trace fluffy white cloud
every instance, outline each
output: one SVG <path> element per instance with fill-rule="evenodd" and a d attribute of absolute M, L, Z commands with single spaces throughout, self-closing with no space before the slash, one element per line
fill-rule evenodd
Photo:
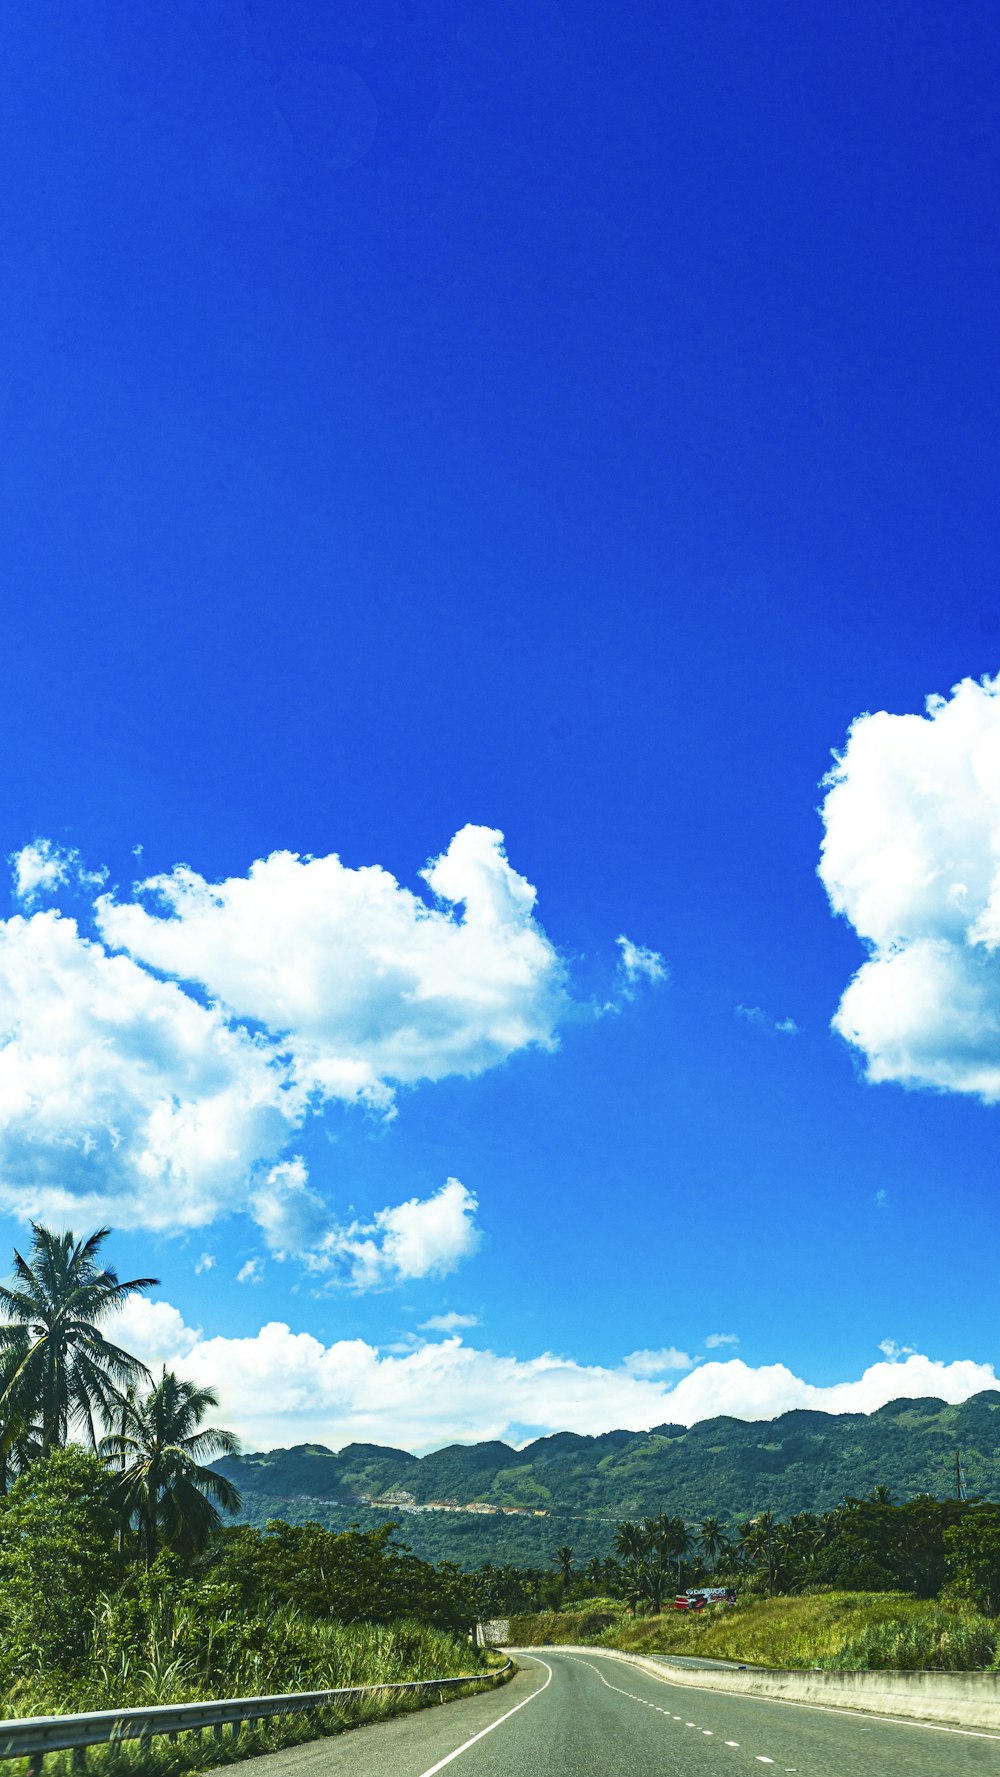
<path fill-rule="evenodd" d="M 478 1316 L 471 1314 L 463 1314 L 452 1310 L 444 1313 L 433 1315 L 420 1324 L 421 1330 L 451 1333 L 478 1326 Z"/>
<path fill-rule="evenodd" d="M 828 777 L 823 813 L 826 830 L 819 871 L 834 910 L 850 920 L 871 954 L 844 993 L 833 1025 L 865 1055 L 869 1079 L 974 1094 L 991 1103 L 1000 1098 L 1000 678 L 960 682 L 949 698 L 929 697 L 925 715 L 864 714 L 851 725 L 846 746 Z"/>
<path fill-rule="evenodd" d="M 405 889 L 382 867 L 349 868 L 335 855 L 318 858 L 280 852 L 254 864 L 248 875 L 213 885 L 185 866 L 148 880 L 136 891 L 154 907 L 104 896 L 97 903 L 98 926 L 107 943 L 179 979 L 200 983 L 235 1017 L 255 1020 L 282 1037 L 294 1056 L 298 1077 L 328 1096 L 388 1103 L 392 1084 L 478 1073 L 528 1045 L 553 1046 L 558 1020 L 567 1005 L 562 963 L 534 916 L 536 890 L 508 864 L 501 832 L 470 825 L 421 873 L 434 899 L 431 903 Z"/>
<path fill-rule="evenodd" d="M 95 903 L 97 938 L 54 909 L 0 921 L 0 1209 L 59 1222 L 105 1221 L 170 1231 L 202 1226 L 237 1210 L 254 1215 L 275 1257 L 301 1256 L 312 1270 L 363 1288 L 449 1272 L 476 1247 L 475 1197 L 458 1180 L 345 1225 L 293 1149 L 304 1126 L 331 1098 L 364 1103 L 389 1116 L 397 1085 L 480 1072 L 526 1046 L 554 1047 L 558 1020 L 569 1005 L 561 960 L 534 916 L 536 890 L 510 866 L 498 831 L 467 825 L 423 872 L 427 898 L 411 893 L 382 868 L 349 869 L 335 856 L 308 859 L 281 852 L 253 865 L 247 876 L 212 885 L 186 867 L 150 880 L 126 903 L 102 894 Z M 12 858 L 17 892 L 27 908 L 43 893 L 102 886 L 104 875 L 85 871 L 78 855 L 38 839 Z"/>
<path fill-rule="evenodd" d="M 523 1441 L 525 1427 L 534 1435 L 566 1429 L 592 1434 L 623 1426 L 640 1429 L 665 1422 L 691 1423 L 722 1414 L 757 1420 L 802 1407 L 834 1412 L 871 1412 L 892 1399 L 931 1395 L 956 1403 L 998 1384 L 993 1366 L 966 1360 L 944 1363 L 915 1354 L 870 1366 L 859 1379 L 826 1386 L 811 1385 L 780 1364 L 752 1368 L 739 1359 L 708 1362 L 673 1384 L 630 1373 L 624 1362 L 617 1366 L 584 1365 L 551 1353 L 523 1360 L 464 1345 L 457 1336 L 390 1353 L 357 1339 L 329 1345 L 274 1321 L 249 1338 L 207 1337 L 183 1326 L 182 1318 L 153 1320 L 143 1311 L 168 1305 L 129 1302 L 117 1324 L 124 1343 L 152 1363 L 171 1360 L 163 1336 L 173 1330 L 177 1338 L 176 1361 L 186 1375 L 220 1390 L 219 1422 L 233 1426 L 252 1449 L 313 1439 L 337 1448 L 352 1440 L 382 1442 L 421 1451 L 446 1443 L 503 1437 Z"/>
<path fill-rule="evenodd" d="M 263 1282 L 263 1266 L 260 1257 L 251 1257 L 239 1269 L 236 1275 L 237 1284 L 259 1284 Z"/>
<path fill-rule="evenodd" d="M 669 970 L 662 954 L 648 947 L 635 944 L 622 934 L 615 940 L 621 951 L 620 966 L 625 976 L 627 984 L 631 986 L 643 979 L 655 984 L 668 980 Z"/>
<path fill-rule="evenodd" d="M 248 1177 L 261 1160 L 278 1154 L 303 1112 L 303 1100 L 289 1085 L 271 1048 L 174 985 L 82 938 L 74 921 L 50 911 L 0 922 L 0 1206 L 25 1218 L 35 1215 L 54 1222 L 114 1220 L 119 1225 L 174 1230 L 198 1226 L 245 1204 Z"/>
<path fill-rule="evenodd" d="M 713 1333 L 706 1336 L 704 1343 L 707 1349 L 715 1349 L 726 1346 L 737 1346 L 740 1342 L 739 1336 L 733 1333 Z"/>
<path fill-rule="evenodd" d="M 673 1347 L 656 1349 L 641 1349 L 628 1354 L 622 1361 L 622 1366 L 629 1375 L 636 1377 L 654 1377 L 669 1371 L 690 1369 L 695 1361 L 685 1352 Z"/>
<path fill-rule="evenodd" d="M 87 870 L 78 851 L 61 847 L 45 838 L 38 838 L 11 856 L 10 861 L 14 877 L 15 895 L 26 907 L 31 907 L 41 898 L 52 894 L 60 885 L 75 884 L 86 889 L 101 887 L 106 879 L 106 871 L 95 872 Z"/>
<path fill-rule="evenodd" d="M 480 1236 L 474 1220 L 477 1204 L 475 1196 L 457 1179 L 451 1178 L 430 1199 L 414 1199 L 378 1212 L 371 1223 L 357 1223 L 329 1234 L 319 1262 L 346 1268 L 349 1280 L 356 1288 L 368 1290 L 410 1279 L 447 1275 L 476 1250 Z"/>

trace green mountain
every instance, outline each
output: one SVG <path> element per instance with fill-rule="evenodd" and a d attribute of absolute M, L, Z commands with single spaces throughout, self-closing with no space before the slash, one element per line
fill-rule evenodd
<path fill-rule="evenodd" d="M 243 1519 L 261 1524 L 273 1516 L 300 1523 L 312 1517 L 334 1529 L 398 1519 L 405 1541 L 428 1560 L 451 1559 L 470 1567 L 486 1559 L 547 1566 L 560 1542 L 570 1542 L 579 1561 L 610 1552 L 616 1521 L 665 1511 L 696 1521 L 710 1514 L 726 1520 L 768 1508 L 781 1517 L 803 1510 L 828 1510 L 849 1493 L 862 1494 L 883 1483 L 901 1500 L 922 1492 L 942 1496 L 954 1492 L 956 1455 L 960 1453 L 969 1493 L 1000 1500 L 1000 1392 L 988 1390 L 955 1407 L 931 1397 L 893 1401 L 870 1415 L 793 1411 L 766 1422 L 720 1417 L 688 1427 L 665 1424 L 646 1432 L 614 1431 L 595 1437 L 560 1432 L 516 1450 L 500 1441 L 450 1446 L 421 1457 L 372 1444 L 350 1444 L 336 1454 L 318 1443 L 224 1460 L 217 1465 L 239 1485 L 244 1497 Z M 433 1504 L 506 1506 L 510 1515 L 408 1508 Z"/>

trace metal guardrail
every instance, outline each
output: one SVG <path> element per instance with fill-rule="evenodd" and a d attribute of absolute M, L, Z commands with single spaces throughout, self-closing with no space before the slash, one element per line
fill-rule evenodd
<path fill-rule="evenodd" d="M 193 1732 L 200 1737 L 208 1729 L 220 1740 L 228 1724 L 234 1737 L 247 1722 L 253 1726 L 276 1715 L 312 1713 L 349 1699 L 384 1693 L 412 1693 L 462 1685 L 491 1684 L 508 1675 L 513 1664 L 509 1657 L 505 1665 L 492 1671 L 451 1678 L 381 1684 L 175 1705 L 165 1705 L 29 1718 L 0 1722 L 0 1761 L 16 1758 L 28 1758 L 28 1777 L 39 1777 L 46 1753 L 71 1749 L 74 1767 L 84 1768 L 85 1748 L 135 1738 L 149 1745 L 154 1736 L 167 1735 L 174 1741 L 181 1732 Z"/>

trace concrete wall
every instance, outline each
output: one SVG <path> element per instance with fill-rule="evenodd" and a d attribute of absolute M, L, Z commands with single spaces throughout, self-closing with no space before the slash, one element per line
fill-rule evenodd
<path fill-rule="evenodd" d="M 579 1655 L 598 1654 L 628 1662 L 674 1685 L 723 1691 L 783 1701 L 854 1710 L 955 1726 L 1000 1730 L 1000 1672 L 877 1671 L 803 1671 L 776 1669 L 684 1666 L 665 1657 L 635 1655 L 586 1645 L 565 1650 Z"/>

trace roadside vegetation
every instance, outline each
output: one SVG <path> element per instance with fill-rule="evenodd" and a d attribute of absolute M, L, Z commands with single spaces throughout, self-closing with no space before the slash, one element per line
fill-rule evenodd
<path fill-rule="evenodd" d="M 1000 1652 L 1000 1624 L 977 1613 L 893 1594 L 831 1592 L 792 1598 L 747 1597 L 733 1606 L 718 1606 L 701 1613 L 673 1612 L 647 1617 L 625 1617 L 599 1628 L 586 1611 L 520 1617 L 511 1623 L 511 1642 L 522 1645 L 578 1641 L 635 1652 L 701 1657 L 761 1666 L 800 1669 L 820 1666 L 840 1669 L 915 1668 L 945 1670 L 996 1669 Z"/>
<path fill-rule="evenodd" d="M 836 1510 L 821 1515 L 801 1513 L 783 1523 L 767 1512 L 726 1526 L 713 1516 L 694 1527 L 668 1515 L 618 1525 L 615 1557 L 574 1568 L 572 1548 L 561 1546 L 548 1573 L 510 1573 L 505 1594 L 512 1644 L 584 1642 L 636 1651 L 718 1658 L 765 1666 L 963 1670 L 1000 1669 L 1000 1505 L 923 1496 L 898 1504 L 882 1485 L 867 1498 L 848 1497 Z M 711 1604 L 701 1610 L 672 1608 L 674 1596 L 712 1586 L 729 1588 L 734 1602 Z M 505 1572 L 494 1574 L 499 1607 Z"/>
<path fill-rule="evenodd" d="M 394 1525 L 335 1533 L 314 1524 L 269 1523 L 263 1531 L 229 1520 L 239 1503 L 238 1487 L 211 1464 L 238 1451 L 234 1435 L 208 1421 L 217 1403 L 214 1393 L 166 1370 L 156 1377 L 108 1336 L 115 1314 L 132 1293 L 151 1287 L 150 1277 L 121 1281 L 104 1260 L 105 1229 L 83 1242 L 36 1226 L 29 1255 L 15 1254 L 13 1283 L 0 1288 L 0 1713 L 6 1718 L 475 1674 L 488 1664 L 468 1640 L 479 1609 L 475 1583 L 454 1566 L 425 1564 L 396 1540 Z M 324 1711 L 318 1721 L 290 1718 L 202 1747 L 194 1736 L 89 1752 L 88 1770 L 177 1771 L 301 1739 L 418 1705 L 412 1698 L 382 1697 L 354 1700 L 346 1710 Z M 68 1755 L 53 1755 L 46 1771 L 71 1768 Z"/>

